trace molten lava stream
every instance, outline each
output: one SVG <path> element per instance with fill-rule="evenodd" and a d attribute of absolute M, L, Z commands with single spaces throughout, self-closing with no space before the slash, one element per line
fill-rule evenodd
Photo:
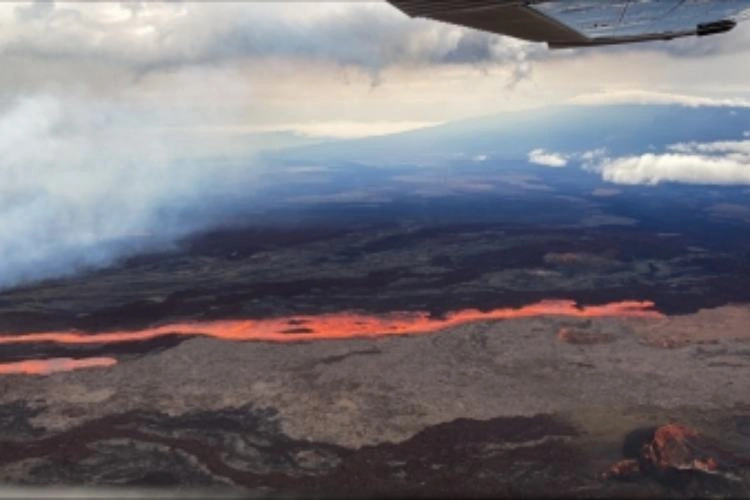
<path fill-rule="evenodd" d="M 59 358 L 20 361 L 14 362 L 0 363 L 0 375 L 10 375 L 14 374 L 27 375 L 48 375 L 52 373 L 76 370 L 78 369 L 100 367 L 109 367 L 114 365 L 118 362 L 114 358 L 100 357 L 94 357 L 85 359 Z"/>
<path fill-rule="evenodd" d="M 411 335 L 431 333 L 446 328 L 477 321 L 527 318 L 541 316 L 560 316 L 581 318 L 616 317 L 661 318 L 662 314 L 654 309 L 654 303 L 646 301 L 626 301 L 597 306 L 577 307 L 575 301 L 559 300 L 549 300 L 515 309 L 511 308 L 496 309 L 486 312 L 471 309 L 454 312 L 442 319 L 432 318 L 425 312 L 400 312 L 377 316 L 352 313 L 343 313 L 301 316 L 255 320 L 233 320 L 177 323 L 138 330 L 113 331 L 93 334 L 71 331 L 48 332 L 0 336 L 0 344 L 24 344 L 50 342 L 60 344 L 108 344 L 148 340 L 172 334 L 197 335 L 232 341 L 294 342 L 304 340 L 321 340 L 367 338 L 397 335 Z"/>

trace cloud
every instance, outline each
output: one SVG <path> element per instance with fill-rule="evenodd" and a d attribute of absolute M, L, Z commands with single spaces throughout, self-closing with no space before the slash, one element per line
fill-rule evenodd
<path fill-rule="evenodd" d="M 81 269 L 108 265 L 126 255 L 168 245 L 184 234 L 230 220 L 233 214 L 247 213 L 250 209 L 256 170 L 245 166 L 234 166 L 216 159 L 211 163 L 179 158 L 175 152 L 181 149 L 143 125 L 154 121 L 153 117 L 134 116 L 127 109 L 114 105 L 99 105 L 46 95 L 22 98 L 0 112 L 0 279 L 0 289 L 29 280 L 69 274 Z"/>
<path fill-rule="evenodd" d="M 676 182 L 692 184 L 710 184 L 719 185 L 750 184 L 750 164 L 726 158 L 709 157 L 696 155 L 672 154 L 645 154 L 645 155 L 621 158 L 608 161 L 601 165 L 601 173 L 604 180 L 618 184 L 634 185 L 639 184 L 655 185 L 664 182 Z"/>
<path fill-rule="evenodd" d="M 53 1 L 35 0 L 29 4 L 25 4 L 16 6 L 13 11 L 15 15 L 20 21 L 25 22 L 35 20 L 48 18 L 56 6 Z"/>
<path fill-rule="evenodd" d="M 513 67 L 510 84 L 529 76 L 532 56 L 547 53 L 544 46 L 423 19 L 411 19 L 385 2 L 335 2 L 185 3 L 181 2 L 141 3 L 136 9 L 126 4 L 86 4 L 85 8 L 73 3 L 54 4 L 45 2 L 19 7 L 12 11 L 12 18 L 3 23 L 4 31 L 0 36 L 0 48 L 7 54 L 46 59 L 93 59 L 109 64 L 123 65 L 137 71 L 164 70 L 180 66 L 210 64 L 240 58 L 281 58 L 332 62 L 336 64 L 356 66 L 374 74 L 389 66 L 402 64 L 445 65 L 507 64 Z"/>
<path fill-rule="evenodd" d="M 585 163 L 591 163 L 596 161 L 606 156 L 607 154 L 607 148 L 598 148 L 596 149 L 590 150 L 583 152 L 576 156 Z"/>
<path fill-rule="evenodd" d="M 528 161 L 531 163 L 544 166 L 557 168 L 566 166 L 568 162 L 567 157 L 559 153 L 547 152 L 543 149 L 535 149 L 528 153 Z"/>
<path fill-rule="evenodd" d="M 655 185 L 666 182 L 713 185 L 750 185 L 750 141 L 718 141 L 706 143 L 695 142 L 674 144 L 667 148 L 668 152 L 659 154 L 650 153 L 616 158 L 601 158 L 597 164 L 587 168 L 599 172 L 604 180 L 615 184 L 636 185 Z"/>
<path fill-rule="evenodd" d="M 317 121 L 306 123 L 286 123 L 259 125 L 197 125 L 184 127 L 178 126 L 164 128 L 164 132 L 179 133 L 189 133 L 207 135 L 219 135 L 241 137 L 268 134 L 291 134 L 312 139 L 348 139 L 372 137 L 399 133 L 442 125 L 442 122 L 396 121 L 371 121 L 367 122 L 349 121 Z"/>
<path fill-rule="evenodd" d="M 674 104 L 689 107 L 700 107 L 704 106 L 717 107 L 750 107 L 750 99 L 740 98 L 717 98 L 665 92 L 658 92 L 641 89 L 632 89 L 628 90 L 616 90 L 578 95 L 568 100 L 568 104 L 581 105 L 589 105 L 630 104 Z"/>
<path fill-rule="evenodd" d="M 749 74 L 741 54 L 732 59 L 672 57 L 663 43 L 627 46 L 610 53 L 609 49 L 551 51 L 541 45 L 434 21 L 410 18 L 384 2 L 65 2 L 50 3 L 0 4 L 0 100 L 26 92 L 87 88 L 97 98 L 146 101 L 152 106 L 204 107 L 207 115 L 221 106 L 237 110 L 234 121 L 215 114 L 216 126 L 334 121 L 373 122 L 447 121 L 503 111 L 557 104 L 574 94 L 585 92 L 583 99 L 614 99 L 623 87 L 661 89 L 666 93 L 720 95 L 723 89 L 742 94 Z M 644 96 L 619 96 L 631 101 Z"/>
<path fill-rule="evenodd" d="M 254 133 L 263 132 L 291 132 L 312 138 L 352 139 L 400 133 L 425 128 L 441 125 L 442 122 L 381 121 L 360 122 L 350 121 L 324 121 L 320 122 L 289 124 L 278 124 L 267 126 L 245 127 L 246 131 Z"/>
<path fill-rule="evenodd" d="M 696 142 L 680 143 L 668 146 L 668 150 L 679 153 L 696 154 L 694 153 L 737 155 L 741 158 L 750 157 L 750 140 L 746 141 L 717 141 L 705 143 Z"/>

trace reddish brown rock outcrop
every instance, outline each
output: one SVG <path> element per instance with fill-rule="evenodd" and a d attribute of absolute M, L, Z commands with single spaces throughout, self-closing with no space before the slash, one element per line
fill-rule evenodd
<path fill-rule="evenodd" d="M 604 478 L 621 479 L 632 479 L 644 474 L 660 476 L 678 471 L 714 474 L 729 479 L 735 479 L 734 472 L 739 465 L 748 463 L 747 461 L 724 450 L 694 429 L 678 423 L 671 423 L 654 429 L 652 436 L 645 441 L 640 448 L 639 456 L 616 463 L 604 474 Z"/>
<path fill-rule="evenodd" d="M 638 460 L 632 459 L 626 459 L 618 462 L 611 466 L 602 476 L 606 479 L 631 480 L 640 477 L 642 473 Z"/>
<path fill-rule="evenodd" d="M 674 423 L 657 428 L 652 441 L 644 446 L 642 451 L 643 459 L 659 469 L 664 470 L 672 468 L 682 470 L 695 470 L 710 473 L 717 473 L 719 469 L 717 454 L 721 451 L 698 434 L 696 430 L 680 424 Z"/>

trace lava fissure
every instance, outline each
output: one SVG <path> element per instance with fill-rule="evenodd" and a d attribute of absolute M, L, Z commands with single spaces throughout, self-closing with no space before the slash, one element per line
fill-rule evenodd
<path fill-rule="evenodd" d="M 107 344 L 148 340 L 159 337 L 176 334 L 204 336 L 233 341 L 250 341 L 285 342 L 382 337 L 386 336 L 423 334 L 476 321 L 515 319 L 542 316 L 560 316 L 581 318 L 614 317 L 663 318 L 662 314 L 655 309 L 651 301 L 625 301 L 602 305 L 578 307 L 574 301 L 562 300 L 548 300 L 519 308 L 505 308 L 484 312 L 473 309 L 461 310 L 437 319 L 424 312 L 397 312 L 379 316 L 373 316 L 355 313 L 341 313 L 254 320 L 232 320 L 176 323 L 138 330 L 114 331 L 92 334 L 76 331 L 43 332 L 18 335 L 5 334 L 0 336 L 0 345 L 43 343 L 47 342 L 72 345 Z M 295 332 L 293 326 L 305 324 L 305 332 Z"/>
<path fill-rule="evenodd" d="M 483 312 L 472 308 L 451 313 L 441 318 L 431 317 L 427 312 L 396 312 L 379 316 L 354 313 L 340 313 L 251 320 L 232 320 L 176 323 L 137 330 L 112 331 L 94 334 L 78 331 L 54 331 L 16 335 L 0 333 L 0 345 L 19 345 L 48 343 L 62 345 L 101 345 L 147 341 L 173 335 L 205 336 L 230 341 L 257 341 L 283 343 L 305 341 L 368 338 L 426 334 L 472 322 L 526 318 L 542 316 L 559 316 L 581 318 L 610 317 L 663 318 L 663 314 L 654 309 L 654 303 L 649 301 L 624 301 L 601 305 L 581 307 L 571 300 L 548 300 L 517 308 L 504 308 Z M 84 368 L 113 366 L 117 362 L 114 358 L 93 357 L 85 359 L 57 358 L 0 363 L 0 374 L 47 374 Z"/>
<path fill-rule="evenodd" d="M 19 361 L 14 362 L 0 363 L 0 375 L 9 375 L 13 374 L 30 375 L 47 375 L 52 373 L 76 370 L 79 369 L 101 367 L 110 367 L 117 363 L 117 359 L 106 357 L 92 357 L 83 359 L 63 358 L 38 359 Z"/>

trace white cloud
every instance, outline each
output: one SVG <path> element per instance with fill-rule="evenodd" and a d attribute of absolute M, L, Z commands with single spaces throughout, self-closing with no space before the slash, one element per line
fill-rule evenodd
<path fill-rule="evenodd" d="M 375 72 L 394 64 L 455 64 L 506 63 L 515 67 L 511 81 L 522 79 L 530 72 L 529 55 L 547 50 L 539 45 L 437 22 L 411 19 L 385 2 L 214 2 L 210 4 L 175 2 L 142 2 L 135 8 L 125 3 L 79 3 L 73 2 L 24 5 L 0 13 L 0 49 L 11 53 L 43 58 L 94 59 L 144 70 L 160 69 L 193 64 L 212 64 L 222 60 L 249 57 L 267 58 L 274 57 L 331 61 L 343 65 L 353 65 Z"/>
<path fill-rule="evenodd" d="M 596 149 L 590 150 L 573 156 L 577 158 L 581 161 L 582 166 L 586 169 L 592 169 L 597 163 L 602 161 L 607 155 L 607 148 L 598 148 Z"/>
<path fill-rule="evenodd" d="M 665 182 L 673 182 L 693 184 L 722 185 L 750 185 L 750 141 L 718 141 L 706 143 L 680 143 L 669 146 L 666 153 L 658 154 L 651 153 L 617 158 L 602 158 L 590 168 L 601 173 L 604 180 L 618 184 L 636 184 L 655 185 Z"/>
<path fill-rule="evenodd" d="M 569 104 L 582 105 L 634 104 L 673 104 L 691 107 L 711 106 L 716 107 L 750 107 L 750 99 L 740 97 L 732 98 L 718 98 L 666 92 L 658 92 L 641 89 L 631 89 L 629 90 L 614 90 L 578 95 L 568 100 Z"/>
<path fill-rule="evenodd" d="M 535 149 L 528 153 L 528 162 L 535 164 L 554 168 L 565 167 L 568 162 L 567 157 L 559 153 L 548 152 L 543 149 Z"/>
<path fill-rule="evenodd" d="M 686 153 L 691 154 L 695 153 L 714 154 L 739 155 L 743 156 L 750 156 L 750 140 L 746 141 L 719 141 L 704 143 L 697 142 L 681 143 L 668 146 L 668 150 L 679 153 Z"/>
<path fill-rule="evenodd" d="M 604 180 L 618 184 L 635 185 L 639 184 L 654 185 L 664 182 L 676 182 L 692 184 L 708 184 L 719 185 L 750 184 L 750 164 L 730 158 L 679 154 L 644 154 L 646 155 L 619 158 L 607 161 L 599 167 Z"/>
<path fill-rule="evenodd" d="M 203 108 L 202 124 L 231 127 L 246 125 L 340 122 L 437 122 L 469 118 L 484 114 L 558 104 L 579 93 L 581 102 L 605 103 L 609 100 L 672 102 L 676 97 L 706 104 L 716 101 L 686 94 L 748 93 L 745 54 L 714 54 L 709 58 L 674 56 L 666 43 L 624 47 L 612 53 L 607 49 L 564 51 L 550 51 L 544 46 L 423 19 L 411 19 L 383 1 L 365 2 L 65 2 L 38 4 L 0 3 L 0 101 L 29 92 L 87 91 L 92 99 L 129 100 L 156 107 Z M 652 92 L 644 97 L 644 88 L 664 90 L 662 94 Z"/>
<path fill-rule="evenodd" d="M 600 158 L 606 155 L 607 151 L 606 148 L 596 148 L 598 149 L 589 150 L 582 153 L 579 156 L 582 160 L 587 161 L 592 161 Z"/>
<path fill-rule="evenodd" d="M 271 133 L 290 133 L 314 139 L 349 139 L 370 137 L 393 134 L 441 125 L 443 122 L 379 121 L 362 122 L 352 121 L 323 121 L 319 122 L 299 123 L 287 123 L 260 125 L 204 125 L 167 127 L 162 131 L 174 133 L 196 133 L 213 135 L 236 136 Z"/>
<path fill-rule="evenodd" d="M 346 121 L 325 121 L 319 122 L 275 125 L 268 127 L 253 127 L 254 131 L 291 131 L 307 137 L 319 138 L 350 139 L 392 134 L 415 130 L 439 125 L 443 122 L 379 121 L 364 122 Z"/>

